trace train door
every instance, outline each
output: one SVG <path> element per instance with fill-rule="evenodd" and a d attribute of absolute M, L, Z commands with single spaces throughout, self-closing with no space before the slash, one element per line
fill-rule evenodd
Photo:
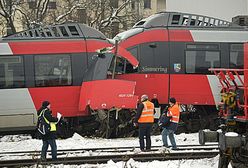
<path fill-rule="evenodd" d="M 138 70 L 140 74 L 137 80 L 137 87 L 136 92 L 138 95 L 147 94 L 152 98 L 154 94 L 156 94 L 160 104 L 164 104 L 166 103 L 168 99 L 169 79 L 168 68 L 169 70 L 169 51 L 168 42 L 164 41 L 161 42 L 150 42 L 143 44 L 142 43 L 139 47 L 139 51 L 138 58 L 140 62 L 139 69 L 140 70 Z"/>

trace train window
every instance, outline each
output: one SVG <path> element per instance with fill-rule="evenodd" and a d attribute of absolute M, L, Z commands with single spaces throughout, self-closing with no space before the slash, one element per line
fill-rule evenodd
<path fill-rule="evenodd" d="M 139 46 L 140 50 L 139 51 L 139 62 L 140 60 L 139 68 L 139 72 L 144 73 L 167 73 L 167 69 L 169 61 L 169 56 L 168 51 L 169 51 L 168 47 L 168 43 L 160 42 L 153 42 L 151 43 L 146 43 Z"/>
<path fill-rule="evenodd" d="M 20 88 L 25 86 L 24 75 L 24 70 L 23 57 L 19 56 L 1 56 L 0 59 L 0 88 Z"/>
<path fill-rule="evenodd" d="M 52 37 L 52 36 L 51 32 L 49 28 L 46 27 L 42 29 L 44 30 L 44 31 L 48 37 Z"/>
<path fill-rule="evenodd" d="M 191 17 L 190 26 L 195 26 L 196 22 L 196 16 L 193 16 Z"/>
<path fill-rule="evenodd" d="M 244 62 L 243 46 L 242 44 L 231 44 L 230 47 L 230 68 L 236 68 L 240 69 L 243 68 L 244 64 L 243 62 Z"/>
<path fill-rule="evenodd" d="M 79 36 L 79 34 L 76 27 L 74 26 L 68 26 L 68 27 L 70 31 L 73 36 Z"/>
<path fill-rule="evenodd" d="M 60 37 L 60 35 L 56 27 L 52 27 L 52 31 L 53 31 L 55 37 Z"/>
<path fill-rule="evenodd" d="M 69 55 L 37 55 L 34 60 L 35 68 L 35 82 L 36 86 L 63 86 L 70 85 L 72 84 L 71 65 L 71 60 Z"/>
<path fill-rule="evenodd" d="M 209 49 L 218 50 L 219 49 L 219 45 L 217 44 L 187 44 L 186 48 L 189 49 Z"/>
<path fill-rule="evenodd" d="M 218 51 L 186 51 L 186 73 L 191 73 L 206 74 L 211 73 L 207 70 L 210 68 L 216 68 L 220 67 L 220 52 Z"/>
<path fill-rule="evenodd" d="M 127 50 L 131 53 L 131 54 L 137 58 L 138 58 L 138 47 L 134 47 Z"/>
<path fill-rule="evenodd" d="M 203 21 L 203 17 L 201 16 L 199 16 L 197 25 L 200 26 L 201 26 L 201 25 Z"/>
<path fill-rule="evenodd" d="M 183 22 L 182 23 L 183 25 L 187 25 L 188 24 L 189 16 L 188 15 L 184 15 L 183 18 Z"/>
<path fill-rule="evenodd" d="M 125 67 L 125 73 L 134 73 L 138 72 L 138 68 L 134 68 L 132 64 L 126 60 L 125 59 L 125 64 L 124 69 Z"/>
<path fill-rule="evenodd" d="M 69 35 L 64 26 L 61 26 L 59 27 L 61 32 L 64 37 L 68 37 Z"/>
<path fill-rule="evenodd" d="M 171 24 L 174 25 L 178 25 L 179 24 L 180 16 L 182 15 L 173 15 L 172 21 Z"/>
<path fill-rule="evenodd" d="M 124 59 L 123 59 L 119 57 L 116 58 L 116 62 L 115 73 L 118 74 L 123 74 L 124 72 L 125 67 L 123 66 L 125 66 L 125 62 Z M 110 68 L 108 70 L 108 74 L 112 74 L 114 67 L 114 62 L 115 60 L 114 57 L 111 63 Z"/>

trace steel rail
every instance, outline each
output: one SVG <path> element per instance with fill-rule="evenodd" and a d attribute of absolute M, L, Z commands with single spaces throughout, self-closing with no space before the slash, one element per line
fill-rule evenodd
<path fill-rule="evenodd" d="M 138 146 L 124 146 L 120 147 L 104 147 L 84 148 L 66 149 L 61 149 L 57 150 L 58 154 L 60 152 L 68 152 L 85 151 L 103 151 L 114 152 L 123 151 L 128 151 L 132 150 L 137 149 L 140 147 Z M 206 144 L 204 145 L 177 145 L 178 149 L 176 150 L 183 150 L 187 148 L 188 149 L 196 150 L 199 149 L 208 150 L 207 146 L 210 149 L 216 149 L 218 148 L 218 144 Z M 0 152 L 0 156 L 8 154 L 23 154 L 27 153 L 29 154 L 38 153 L 42 152 L 39 150 L 35 151 L 12 151 Z M 161 148 L 161 146 L 153 146 L 150 148 L 155 149 Z M 47 151 L 50 152 L 50 150 Z M 170 145 L 169 147 L 171 147 Z M 197 148 L 198 147 L 200 148 Z"/>
<path fill-rule="evenodd" d="M 199 152 L 175 152 L 171 153 L 163 152 L 159 153 L 143 152 L 137 154 L 131 153 L 133 154 L 115 154 L 107 155 L 89 156 L 67 157 L 60 157 L 55 161 L 51 161 L 53 160 L 49 159 L 45 162 L 42 162 L 38 159 L 23 159 L 15 160 L 0 160 L 0 167 L 11 167 L 15 166 L 17 167 L 34 165 L 39 164 L 45 165 L 56 164 L 62 164 L 66 165 L 77 164 L 75 165 L 84 164 L 92 164 L 107 163 L 107 161 L 112 160 L 115 162 L 122 161 L 127 161 L 132 158 L 136 161 L 146 161 L 161 160 L 159 161 L 172 160 L 193 159 L 198 159 L 215 157 L 220 152 L 216 151 L 201 151 Z"/>

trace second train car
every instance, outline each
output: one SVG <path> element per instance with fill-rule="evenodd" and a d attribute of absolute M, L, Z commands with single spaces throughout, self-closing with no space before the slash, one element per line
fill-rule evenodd
<path fill-rule="evenodd" d="M 219 19 L 206 16 L 185 13 L 169 12 L 161 12 L 142 20 L 134 25 L 132 29 L 118 34 L 114 39 L 119 41 L 119 46 L 123 47 L 133 54 L 140 62 L 138 69 L 130 68 L 129 64 L 119 58 L 119 72 L 118 79 L 122 79 L 131 80 L 136 82 L 136 95 L 148 94 L 152 98 L 154 94 L 158 99 L 159 103 L 162 107 L 168 104 L 169 97 L 175 97 L 181 105 L 181 117 L 180 130 L 185 132 L 197 131 L 205 128 L 216 129 L 218 124 L 218 118 L 216 106 L 220 99 L 219 93 L 221 87 L 218 87 L 218 79 L 207 69 L 212 68 L 243 68 L 244 50 L 243 43 L 248 41 L 248 33 L 247 28 Z"/>

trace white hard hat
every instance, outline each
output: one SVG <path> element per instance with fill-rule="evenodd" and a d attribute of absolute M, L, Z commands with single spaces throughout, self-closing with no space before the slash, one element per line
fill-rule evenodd
<path fill-rule="evenodd" d="M 145 95 L 145 94 L 141 96 L 141 100 L 148 100 L 148 95 Z"/>

